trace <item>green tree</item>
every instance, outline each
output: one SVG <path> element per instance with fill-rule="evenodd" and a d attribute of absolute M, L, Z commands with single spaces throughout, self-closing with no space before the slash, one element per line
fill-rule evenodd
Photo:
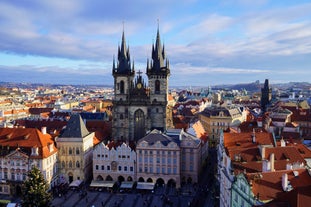
<path fill-rule="evenodd" d="M 41 172 L 37 167 L 33 167 L 28 173 L 28 177 L 26 181 L 24 183 L 22 192 L 23 192 L 22 206 L 29 207 L 47 207 L 51 205 L 52 195 L 48 192 L 47 192 L 49 187 L 48 186 L 47 182 L 44 178 Z"/>

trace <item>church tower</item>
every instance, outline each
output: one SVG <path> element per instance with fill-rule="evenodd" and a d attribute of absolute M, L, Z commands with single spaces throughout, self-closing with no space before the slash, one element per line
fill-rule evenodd
<path fill-rule="evenodd" d="M 265 79 L 264 87 L 261 90 L 261 107 L 264 112 L 266 111 L 267 105 L 271 102 L 272 96 L 272 90 L 269 86 L 269 83 L 268 79 Z"/>
<path fill-rule="evenodd" d="M 151 124 L 150 128 L 165 131 L 167 126 L 172 125 L 169 123 L 172 123 L 171 110 L 167 105 L 168 101 L 168 79 L 170 75 L 169 62 L 166 57 L 164 45 L 161 45 L 161 41 L 160 36 L 159 29 L 158 27 L 156 41 L 152 48 L 152 61 L 147 60 L 147 64 L 146 73 L 148 77 L 150 92 L 150 96 L 151 106 L 149 109 L 149 115 L 151 119 Z"/>
<path fill-rule="evenodd" d="M 116 66 L 114 59 L 112 72 L 114 79 L 114 92 L 113 109 L 112 132 L 112 138 L 116 140 L 131 141 L 136 141 L 145 136 L 147 132 L 153 129 L 158 129 L 162 131 L 166 130 L 167 122 L 168 112 L 167 100 L 168 96 L 168 78 L 170 73 L 168 60 L 166 60 L 164 46 L 161 45 L 160 37 L 158 28 L 156 42 L 152 47 L 152 60 L 147 62 L 147 67 L 148 87 L 145 83 L 140 70 L 135 77 L 134 63 L 131 63 L 129 49 L 126 47 L 124 33 L 122 35 L 122 40 L 121 47 L 118 48 L 118 61 Z"/>
<path fill-rule="evenodd" d="M 124 117 L 128 117 L 127 115 L 128 111 L 127 110 L 129 94 L 130 88 L 132 84 L 135 75 L 134 64 L 135 63 L 131 64 L 130 54 L 129 49 L 126 45 L 124 30 L 122 34 L 122 39 L 121 46 L 118 47 L 118 53 L 117 66 L 115 62 L 115 57 L 113 60 L 112 74 L 114 78 L 114 91 L 113 110 L 112 131 L 112 135 L 114 139 L 123 139 L 127 138 L 129 128 L 128 124 Z"/>

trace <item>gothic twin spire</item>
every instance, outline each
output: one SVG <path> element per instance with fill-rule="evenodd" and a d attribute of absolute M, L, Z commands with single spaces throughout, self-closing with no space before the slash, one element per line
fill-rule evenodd
<path fill-rule="evenodd" d="M 164 45 L 164 43 L 162 47 L 160 38 L 159 27 L 158 27 L 157 31 L 157 35 L 155 44 L 152 45 L 152 61 L 147 60 L 147 75 L 155 74 L 159 74 L 163 75 L 163 73 L 167 75 L 169 75 L 169 62 L 167 58 L 166 60 Z M 134 62 L 131 64 L 129 48 L 130 47 L 126 47 L 126 43 L 125 38 L 124 31 L 123 29 L 121 47 L 119 45 L 118 50 L 118 61 L 117 66 L 116 68 L 115 62 L 115 58 L 113 58 L 113 74 L 133 74 L 135 73 L 134 66 Z"/>

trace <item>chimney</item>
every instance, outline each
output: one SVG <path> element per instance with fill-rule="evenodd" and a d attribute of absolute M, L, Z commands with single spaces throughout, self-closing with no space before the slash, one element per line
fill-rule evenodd
<path fill-rule="evenodd" d="M 263 146 L 261 146 L 261 153 L 262 159 L 265 159 L 265 147 Z"/>
<path fill-rule="evenodd" d="M 275 156 L 273 152 L 270 156 L 270 164 L 271 172 L 275 171 L 274 167 L 274 163 L 275 159 L 274 160 Z"/>
<path fill-rule="evenodd" d="M 288 176 L 286 173 L 282 175 L 282 187 L 284 191 L 287 191 L 288 189 Z"/>
<path fill-rule="evenodd" d="M 41 133 L 45 135 L 47 132 L 46 133 L 47 128 L 45 127 L 41 127 Z"/>
<path fill-rule="evenodd" d="M 256 138 L 255 129 L 253 128 L 252 141 L 254 143 L 256 143 Z"/>
<path fill-rule="evenodd" d="M 281 142 L 281 147 L 285 147 L 286 146 L 286 142 L 284 141 L 283 136 L 280 142 Z"/>
<path fill-rule="evenodd" d="M 262 172 L 269 172 L 271 169 L 271 163 L 267 160 L 263 160 L 262 163 Z"/>

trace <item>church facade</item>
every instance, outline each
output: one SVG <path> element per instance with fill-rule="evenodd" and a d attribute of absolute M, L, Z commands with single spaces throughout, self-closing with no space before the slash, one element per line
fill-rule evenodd
<path fill-rule="evenodd" d="M 126 46 L 125 36 L 123 30 L 121 46 L 118 47 L 118 55 L 116 61 L 114 57 L 113 63 L 112 74 L 114 78 L 114 91 L 113 110 L 112 133 L 113 140 L 131 141 L 135 142 L 145 136 L 146 132 L 155 129 L 162 131 L 165 131 L 167 127 L 172 127 L 172 112 L 168 104 L 168 80 L 170 75 L 169 62 L 166 56 L 164 47 L 161 43 L 159 29 L 157 31 L 156 43 L 152 45 L 152 52 L 151 61 L 147 60 L 146 74 L 148 84 L 144 81 L 141 71 L 135 71 L 134 63 L 131 59 L 130 54 L 129 47 Z"/>

